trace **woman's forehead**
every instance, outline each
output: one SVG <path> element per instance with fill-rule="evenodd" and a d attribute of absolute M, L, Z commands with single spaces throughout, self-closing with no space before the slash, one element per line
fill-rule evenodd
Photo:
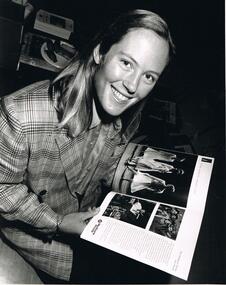
<path fill-rule="evenodd" d="M 134 29 L 128 32 L 120 41 L 113 45 L 107 54 L 108 57 L 112 57 L 116 55 L 124 55 L 129 57 L 134 60 L 136 64 L 143 66 L 147 69 L 151 68 L 153 66 L 157 68 L 157 71 L 161 72 L 163 67 L 165 67 L 165 65 L 168 61 L 169 53 L 169 46 L 168 42 L 153 31 L 148 29 L 140 28 L 138 29 Z"/>

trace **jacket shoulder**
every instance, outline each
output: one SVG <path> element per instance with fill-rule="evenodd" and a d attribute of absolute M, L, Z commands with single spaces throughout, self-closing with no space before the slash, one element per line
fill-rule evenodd
<path fill-rule="evenodd" d="M 43 81 L 36 82 L 10 94 L 5 96 L 1 100 L 1 104 L 2 108 L 7 115 L 7 116 L 12 117 L 20 123 L 21 127 L 27 129 L 31 127 L 39 126 L 43 128 L 45 124 L 51 125 L 56 119 L 56 113 L 53 101 L 49 93 L 50 80 L 45 80 Z"/>
<path fill-rule="evenodd" d="M 5 101 L 7 103 L 14 102 L 14 103 L 18 102 L 24 103 L 28 100 L 32 100 L 32 98 L 35 102 L 35 97 L 32 96 L 43 95 L 46 97 L 47 93 L 48 95 L 48 90 L 50 85 L 50 81 L 49 80 L 45 80 L 43 81 L 35 82 L 12 93 L 2 97 L 1 100 Z"/>

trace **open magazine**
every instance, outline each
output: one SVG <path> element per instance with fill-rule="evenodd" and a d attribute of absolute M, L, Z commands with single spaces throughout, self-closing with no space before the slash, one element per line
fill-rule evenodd
<path fill-rule="evenodd" d="M 156 268 L 183 279 L 187 280 L 203 216 L 214 159 L 210 157 L 160 149 L 152 147 L 130 143 L 127 147 L 117 167 L 113 183 L 113 191 L 108 194 L 101 205 L 99 212 L 88 224 L 80 237 L 84 239 Z"/>

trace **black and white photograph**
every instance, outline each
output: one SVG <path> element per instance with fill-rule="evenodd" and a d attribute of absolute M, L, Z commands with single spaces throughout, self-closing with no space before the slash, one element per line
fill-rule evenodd
<path fill-rule="evenodd" d="M 168 151 L 146 147 L 143 147 L 140 151 L 139 155 L 134 156 L 126 162 L 127 168 L 134 173 L 131 179 L 130 192 L 141 197 L 156 200 L 160 202 L 174 204 L 186 208 L 189 191 L 197 160 L 197 155 L 172 151 Z"/>
<path fill-rule="evenodd" d="M 225 172 L 225 1 L 181 0 L 0 0 L 0 284 L 226 284 L 225 263 L 226 218 Z M 81 238 L 82 234 L 99 213 L 104 200 L 110 192 L 132 196 L 125 204 L 127 208 L 118 208 L 114 203 L 106 214 L 110 217 L 124 219 L 135 230 L 144 230 L 156 203 L 161 203 L 160 211 L 165 204 L 169 204 L 178 211 L 176 220 L 163 234 L 176 241 L 182 209 L 192 205 L 203 205 L 195 216 L 201 222 L 196 230 L 195 217 L 191 222 L 190 230 L 197 237 L 189 275 L 184 279 L 166 272 L 104 249 Z M 204 183 L 197 182 L 197 202 L 189 203 L 190 187 L 196 162 L 200 156 L 209 160 L 200 171 Z M 141 152 L 126 158 L 126 150 L 131 143 L 141 147 Z M 154 260 L 154 249 L 146 248 Z M 202 190 L 207 192 L 200 198 Z M 155 227 L 160 220 L 156 217 Z M 179 256 L 174 265 L 178 266 Z M 124 172 L 120 176 L 121 166 Z M 169 160 L 176 155 L 177 159 Z M 152 157 L 153 151 L 157 157 Z"/>
<path fill-rule="evenodd" d="M 160 204 L 154 218 L 150 228 L 150 232 L 151 231 L 160 235 L 164 236 L 173 240 L 177 240 L 176 239 L 180 226 L 183 216 L 185 209 L 166 205 L 162 204 Z"/>
<path fill-rule="evenodd" d="M 135 197 L 116 194 L 111 201 L 102 216 L 106 216 L 123 221 L 127 223 L 135 225 L 139 227 L 144 228 L 146 227 L 154 208 L 156 204 L 156 203 L 142 199 L 136 198 Z"/>

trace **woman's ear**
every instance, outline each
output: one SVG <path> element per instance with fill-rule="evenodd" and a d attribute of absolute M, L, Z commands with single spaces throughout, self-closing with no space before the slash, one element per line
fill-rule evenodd
<path fill-rule="evenodd" d="M 99 51 L 100 45 L 97 45 L 94 49 L 93 54 L 94 60 L 96 64 L 100 64 L 101 58 L 100 52 Z"/>

